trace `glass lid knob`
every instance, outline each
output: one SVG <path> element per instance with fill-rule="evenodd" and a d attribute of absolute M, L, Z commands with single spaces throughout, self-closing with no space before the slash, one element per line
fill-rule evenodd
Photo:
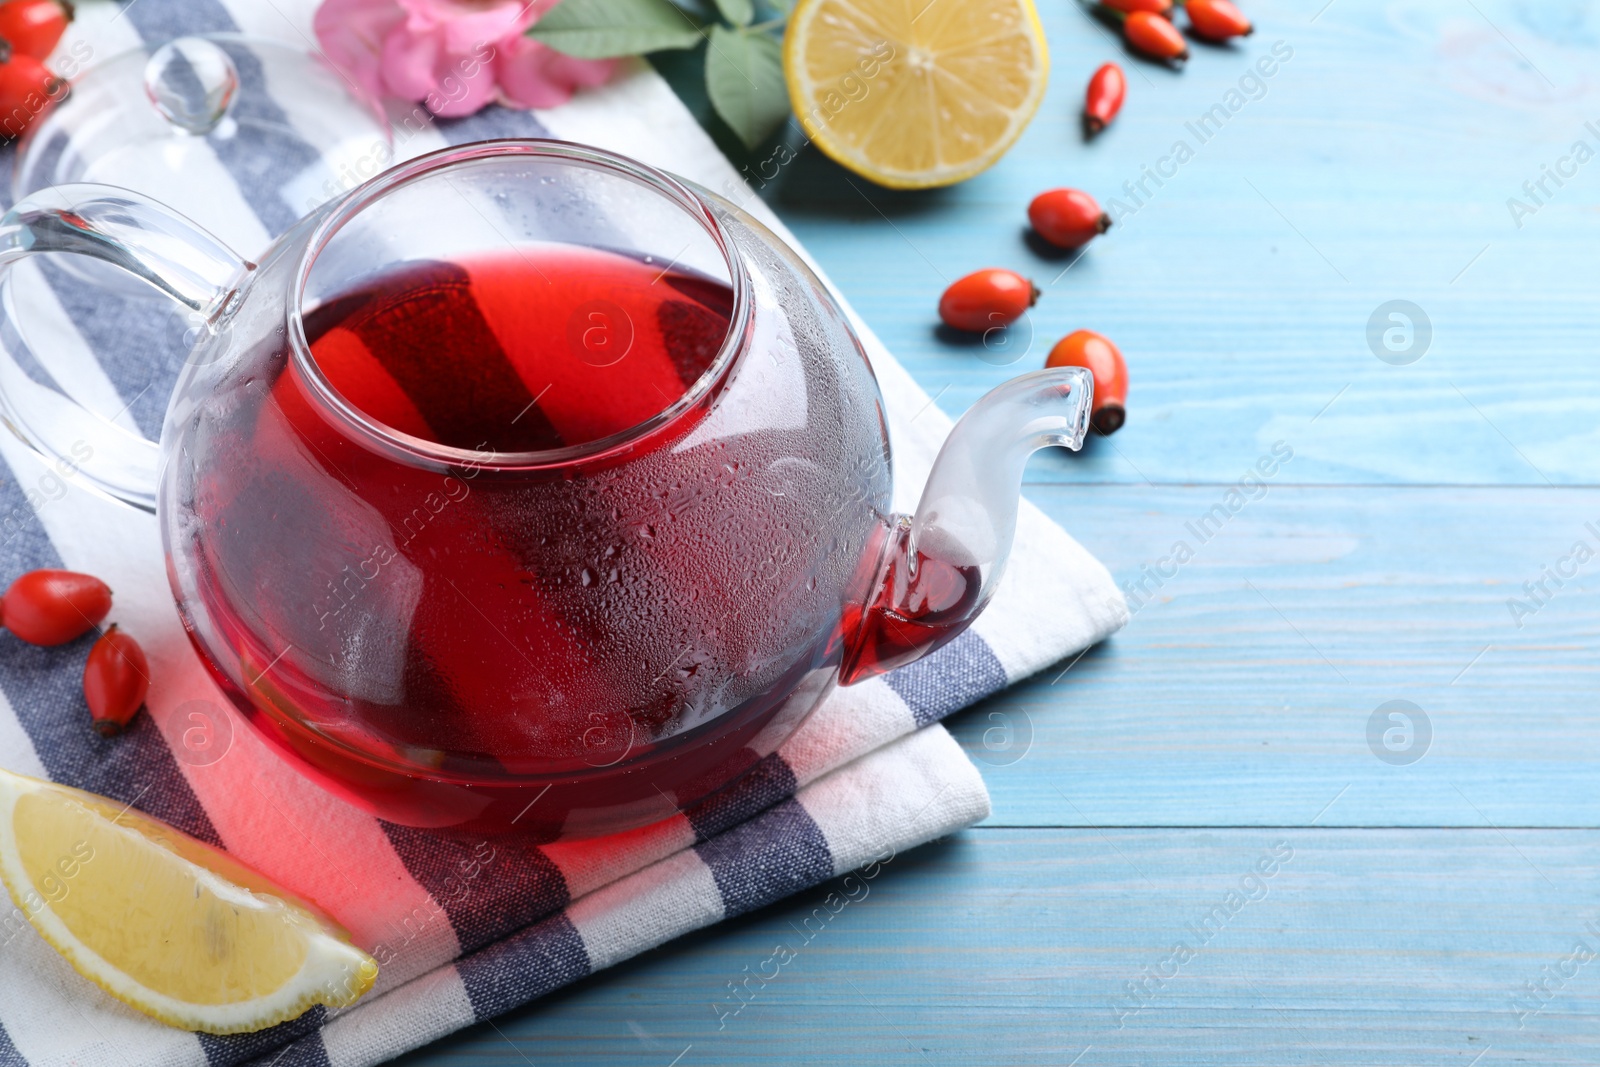
<path fill-rule="evenodd" d="M 144 71 L 144 86 L 151 104 L 168 123 L 190 134 L 203 135 L 214 129 L 226 116 L 238 93 L 239 79 L 237 69 L 226 51 L 210 40 L 191 36 L 176 39 L 159 48 L 149 59 Z"/>

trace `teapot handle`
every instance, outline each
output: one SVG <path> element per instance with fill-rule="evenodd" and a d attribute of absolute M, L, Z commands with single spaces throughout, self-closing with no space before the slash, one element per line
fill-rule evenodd
<path fill-rule="evenodd" d="M 160 467 L 159 445 L 123 428 L 29 376 L 15 356 L 25 346 L 17 317 L 20 310 L 8 283 L 9 267 L 30 254 L 68 251 L 118 266 L 189 309 L 200 323 L 210 329 L 229 306 L 251 266 L 202 228 L 156 202 L 125 189 L 91 184 L 69 184 L 42 190 L 18 203 L 0 219 L 0 284 L 6 284 L 3 316 L 0 320 L 0 420 L 39 456 L 77 468 L 88 485 L 141 510 L 155 511 Z"/>

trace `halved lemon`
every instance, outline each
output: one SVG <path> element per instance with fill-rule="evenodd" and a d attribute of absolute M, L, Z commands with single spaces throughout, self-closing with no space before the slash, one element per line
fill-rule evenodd
<path fill-rule="evenodd" d="M 995 163 L 1021 134 L 1044 96 L 1048 72 L 1048 51 L 1032 0 L 801 0 L 790 16 L 785 38 L 784 67 L 792 107 L 805 132 L 824 153 L 858 174 L 891 188 L 920 188 L 947 185 L 969 178 Z"/>
<path fill-rule="evenodd" d="M 16 906 L 79 973 L 127 1004 L 172 1026 L 221 1034 L 255 1031 L 298 1016 L 315 1004 L 345 1007 L 370 989 L 377 974 L 376 962 L 352 945 L 348 934 L 314 907 L 212 847 L 105 798 L 0 770 L 0 875 Z"/>

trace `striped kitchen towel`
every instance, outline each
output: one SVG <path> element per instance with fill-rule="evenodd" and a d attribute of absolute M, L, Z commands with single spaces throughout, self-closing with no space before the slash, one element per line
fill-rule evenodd
<path fill-rule="evenodd" d="M 9 475 L 0 480 L 0 576 L 58 565 L 99 574 L 117 590 L 116 620 L 143 640 L 154 670 L 148 710 L 123 737 L 104 741 L 89 731 L 78 680 L 89 638 L 66 649 L 37 649 L 0 635 L 0 765 L 111 795 L 224 848 L 334 913 L 383 964 L 376 991 L 336 1016 L 320 1010 L 261 1034 L 216 1038 L 168 1029 L 126 1008 L 74 974 L 14 912 L 0 920 L 0 1066 L 371 1064 L 512 1008 L 691 930 L 734 916 L 979 820 L 989 809 L 981 778 L 937 720 L 1108 635 L 1127 620 L 1127 607 L 1104 567 L 1034 508 L 1024 505 L 1010 571 L 995 601 L 973 630 L 925 662 L 834 694 L 786 745 L 734 788 L 689 811 L 619 837 L 536 846 L 512 840 L 466 843 L 382 822 L 332 799 L 278 761 L 227 709 L 186 640 L 168 592 L 155 520 L 96 498 L 74 485 L 72 468 L 44 465 L 6 434 L 0 440 Z M 47 262 L 19 265 L 12 294 L 28 315 L 30 348 L 47 354 L 48 368 L 29 368 L 130 430 L 156 435 L 176 370 L 171 309 L 156 299 L 97 291 Z M 425 123 L 396 138 L 400 159 L 450 144 L 504 136 L 551 136 L 599 144 L 683 175 L 739 201 L 783 237 L 788 232 L 750 192 L 662 81 L 642 63 L 557 110 L 527 113 L 492 108 L 468 119 Z M 312 0 L 79 0 L 79 20 L 62 50 L 97 60 L 194 32 L 240 32 L 308 48 Z M 291 139 L 265 155 L 217 141 L 206 159 L 203 194 L 172 201 L 211 223 L 240 254 L 255 255 L 303 211 L 314 152 Z M 898 508 L 910 510 L 950 422 L 857 319 L 885 395 L 895 450 Z M 240 77 L 266 98 L 279 91 L 245 55 Z M 203 745 L 188 743 L 195 721 L 215 724 Z"/>

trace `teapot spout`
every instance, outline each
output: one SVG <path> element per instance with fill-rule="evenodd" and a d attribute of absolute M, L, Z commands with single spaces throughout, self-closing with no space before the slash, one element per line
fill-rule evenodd
<path fill-rule="evenodd" d="M 1025 464 L 1032 453 L 1048 445 L 1080 449 L 1089 427 L 1093 385 L 1090 373 L 1080 368 L 1052 368 L 1025 374 L 990 391 L 959 420 L 938 455 L 915 516 L 896 516 L 882 541 L 876 581 L 856 620 L 840 669 L 841 683 L 848 685 L 913 662 L 956 638 L 982 612 L 997 588 L 1013 543 Z"/>

